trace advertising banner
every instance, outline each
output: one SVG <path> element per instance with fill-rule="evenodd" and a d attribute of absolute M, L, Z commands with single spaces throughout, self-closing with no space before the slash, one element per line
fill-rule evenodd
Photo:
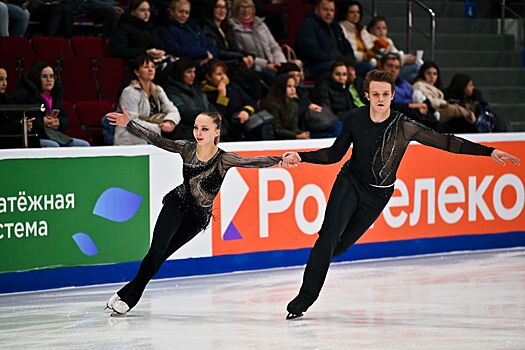
<path fill-rule="evenodd" d="M 393 197 L 377 221 L 357 243 L 382 242 L 453 236 L 525 231 L 524 195 L 525 167 L 509 165 L 502 167 L 489 157 L 458 155 L 414 143 L 409 147 L 400 167 Z M 250 169 L 231 169 L 215 204 L 216 219 L 212 221 L 212 244 L 214 256 L 278 250 L 286 250 L 312 247 L 321 226 L 328 197 L 338 171 L 351 154 L 351 150 L 340 163 L 331 165 L 319 165 L 303 163 L 292 169 L 274 168 L 254 170 Z M 493 142 L 484 144 L 502 149 L 525 160 L 525 142 Z M 281 155 L 283 151 L 237 152 L 244 156 L 269 155 Z"/>
<path fill-rule="evenodd" d="M 0 246 L 0 272 L 6 272 L 55 267 L 65 267 L 114 263 L 138 260 L 142 258 L 149 244 L 150 221 L 149 178 L 149 161 L 147 155 L 128 157 L 90 157 L 23 159 L 0 159 Z"/>

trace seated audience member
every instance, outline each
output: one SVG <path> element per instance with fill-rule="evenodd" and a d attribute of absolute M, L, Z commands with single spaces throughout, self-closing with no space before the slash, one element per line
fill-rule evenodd
<path fill-rule="evenodd" d="M 22 146 L 23 125 L 21 123 L 22 118 L 21 113 L 13 112 L 0 112 L 0 148 L 9 147 L 17 147 Z M 6 93 L 7 87 L 7 72 L 4 68 L 0 67 L 0 106 L 5 105 L 14 104 L 14 99 Z M 34 118 L 27 118 L 26 125 L 28 133 L 32 131 Z M 6 138 L 4 135 L 20 135 L 20 140 Z"/>
<path fill-rule="evenodd" d="M 174 63 L 172 72 L 167 80 L 166 91 L 168 98 L 172 101 L 179 111 L 181 118 L 179 125 L 177 126 L 179 138 L 183 138 L 189 140 L 194 140 L 193 133 L 194 122 L 197 115 L 205 111 L 215 111 L 214 105 L 210 103 L 206 95 L 195 81 L 196 73 L 196 63 L 189 57 L 183 57 Z"/>
<path fill-rule="evenodd" d="M 347 67 L 344 61 L 340 60 L 335 60 L 332 64 L 329 72 L 326 77 L 321 78 L 316 85 L 313 92 L 313 101 L 324 108 L 329 108 L 338 117 L 341 122 L 344 121 L 352 109 L 356 107 L 353 102 L 353 98 L 349 91 L 347 84 L 348 76 Z"/>
<path fill-rule="evenodd" d="M 456 122 L 451 120 L 457 118 L 465 120 L 458 123 L 464 123 L 465 121 L 469 124 L 474 124 L 476 120 L 474 113 L 456 103 L 448 103 L 445 99 L 442 91 L 442 87 L 440 71 L 438 65 L 431 61 L 425 61 L 419 71 L 413 86 L 414 91 L 419 91 L 427 98 L 435 112 L 435 116 L 439 123 L 438 128 L 440 132 L 454 132 L 456 131 L 451 129 Z"/>
<path fill-rule="evenodd" d="M 227 68 L 225 64 L 219 60 L 213 59 L 206 66 L 205 80 L 202 89 L 207 95 L 208 99 L 223 116 L 223 122 L 221 128 L 221 140 L 228 141 L 256 140 L 273 138 L 273 127 L 271 122 L 264 124 L 255 130 L 247 130 L 245 125 L 256 110 L 256 101 L 249 96 L 239 85 L 229 80 L 227 73 Z"/>
<path fill-rule="evenodd" d="M 457 118 L 452 120 L 450 128 L 455 132 L 459 133 L 464 132 L 494 132 L 507 131 L 508 129 L 505 121 L 495 115 L 490 106 L 479 90 L 475 88 L 472 78 L 466 74 L 458 73 L 453 76 L 449 86 L 444 90 L 445 99 L 451 104 L 458 104 L 474 114 L 475 120 L 474 124 L 470 119 L 461 119 Z"/>
<path fill-rule="evenodd" d="M 350 44 L 346 39 L 339 24 L 334 21 L 335 11 L 335 4 L 333 0 L 316 0 L 313 13 L 306 15 L 298 31 L 295 47 L 299 57 L 304 60 L 305 75 L 307 79 L 316 79 L 329 69 L 332 61 L 339 58 L 344 59 L 356 67 L 358 74 L 364 76 L 372 67 L 367 63 L 357 63 L 353 50 Z"/>
<path fill-rule="evenodd" d="M 63 90 L 62 86 L 56 78 L 53 68 L 48 63 L 41 61 L 36 61 L 29 69 L 26 74 L 19 83 L 17 89 L 14 94 L 15 103 L 22 104 L 43 105 L 45 110 L 42 112 L 28 112 L 27 114 L 30 118 L 34 118 L 32 130 L 39 135 L 41 147 L 86 147 L 90 146 L 88 142 L 84 140 L 70 137 L 62 133 L 67 130 L 68 122 L 68 118 L 67 113 L 63 106 Z"/>
<path fill-rule="evenodd" d="M 277 139 L 310 139 L 310 132 L 299 129 L 299 116 L 298 103 L 296 93 L 296 84 L 295 79 L 287 74 L 278 75 L 265 100 L 265 109 L 274 116 L 273 123 L 275 134 Z"/>
<path fill-rule="evenodd" d="M 177 109 L 169 99 L 163 89 L 159 86 L 153 83 L 156 70 L 154 62 L 147 56 L 139 56 L 136 60 L 133 67 L 134 78 L 129 85 L 123 91 L 120 98 L 120 109 L 124 108 L 133 120 L 142 126 L 159 134 L 166 138 L 173 139 L 177 137 L 176 131 L 181 118 Z M 117 126 L 115 130 L 114 141 L 115 145 L 147 144 L 147 142 L 129 132 L 126 128 Z"/>
<path fill-rule="evenodd" d="M 32 19 L 36 20 L 42 23 L 43 33 L 48 36 L 63 36 L 68 39 L 72 37 L 73 33 L 73 14 L 70 5 L 64 0 L 39 0 L 35 1 L 29 1 L 28 9 L 31 14 Z"/>
<path fill-rule="evenodd" d="M 124 12 L 122 8 L 118 6 L 117 2 L 114 0 L 69 0 L 70 5 L 73 10 L 73 16 L 87 18 L 97 23 L 101 23 L 103 28 L 103 35 L 105 38 L 109 38 L 113 36 L 117 27 L 117 23 L 119 18 Z"/>
<path fill-rule="evenodd" d="M 393 41 L 388 36 L 388 25 L 385 17 L 377 16 L 372 18 L 367 27 L 368 31 L 373 35 L 374 45 L 373 49 L 379 62 L 385 54 L 392 53 L 397 53 L 400 57 L 402 65 L 400 73 L 403 78 L 409 81 L 413 81 L 419 69 L 421 62 L 418 62 L 415 55 L 408 53 L 404 54 L 396 48 Z"/>
<path fill-rule="evenodd" d="M 399 55 L 395 53 L 390 53 L 383 56 L 381 60 L 381 66 L 383 70 L 393 75 L 395 79 L 395 91 L 394 98 L 391 105 L 393 110 L 399 111 L 411 118 L 419 121 L 432 128 L 437 128 L 437 120 L 429 112 L 428 105 L 422 101 L 413 102 L 413 90 L 411 84 L 400 76 L 401 59 Z"/>
<path fill-rule="evenodd" d="M 361 107 L 365 105 L 365 101 L 367 101 L 364 94 L 363 87 L 364 81 L 361 77 L 357 75 L 355 68 L 351 65 L 347 65 L 347 82 L 348 90 L 352 98 L 353 105 L 356 107 Z"/>
<path fill-rule="evenodd" d="M 152 23 L 150 21 L 151 12 L 149 0 L 130 0 L 127 11 L 121 18 L 119 24 L 111 42 L 111 50 L 113 56 L 122 58 L 131 63 L 139 56 L 146 54 L 156 60 L 162 60 L 165 56 L 164 45 Z"/>
<path fill-rule="evenodd" d="M 29 23 L 30 13 L 25 7 L 27 1 L 19 0 L 11 0 L 7 3 L 8 1 L 0 0 L 0 36 L 15 36 L 24 37 Z"/>
<path fill-rule="evenodd" d="M 255 70 L 260 72 L 262 78 L 268 86 L 272 83 L 280 64 L 286 62 L 286 58 L 281 48 L 274 38 L 272 34 L 262 18 L 256 16 L 254 4 L 252 0 L 233 0 L 233 18 L 228 19 L 231 25 L 237 42 L 241 50 L 255 55 Z"/>
<path fill-rule="evenodd" d="M 217 58 L 226 64 L 233 80 L 240 85 L 253 98 L 258 100 L 262 97 L 261 84 L 258 76 L 255 72 L 255 55 L 248 53 L 242 51 L 237 44 L 233 30 L 227 19 L 228 9 L 228 3 L 224 0 L 213 0 L 208 1 L 204 19 L 202 23 L 203 30 L 209 41 L 217 50 Z"/>
<path fill-rule="evenodd" d="M 302 69 L 297 65 L 293 63 L 288 62 L 281 65 L 278 72 L 279 75 L 283 74 L 287 74 L 294 79 L 296 86 L 296 94 L 299 106 L 299 127 L 302 129 L 306 129 L 306 115 L 309 110 L 315 112 L 322 112 L 322 107 L 316 104 L 311 101 L 311 95 L 312 87 L 307 87 L 303 84 L 304 80 L 304 75 Z"/>
<path fill-rule="evenodd" d="M 191 3 L 187 0 L 171 0 L 169 7 L 169 13 L 170 19 L 166 26 L 162 26 L 158 28 L 159 35 L 165 44 L 167 53 L 177 57 L 188 56 L 204 65 L 211 59 L 216 56 L 216 49 L 209 42 L 196 21 L 190 18 Z"/>
<path fill-rule="evenodd" d="M 362 14 L 362 4 L 358 1 L 352 1 L 344 3 L 338 15 L 340 21 L 339 23 L 345 37 L 349 42 L 353 50 L 357 62 L 369 62 L 372 66 L 376 66 L 377 61 L 372 50 L 374 46 L 374 38 L 367 30 L 365 26 L 361 24 Z"/>

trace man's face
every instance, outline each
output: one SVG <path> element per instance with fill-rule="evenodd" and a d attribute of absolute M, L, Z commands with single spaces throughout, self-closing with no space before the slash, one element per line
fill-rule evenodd
<path fill-rule="evenodd" d="M 333 22 L 335 13 L 335 4 L 333 1 L 323 0 L 315 7 L 315 14 L 321 18 L 325 23 L 330 24 Z"/>
<path fill-rule="evenodd" d="M 399 60 L 395 59 L 388 59 L 384 64 L 383 66 L 383 70 L 393 75 L 394 79 L 397 79 L 399 75 L 400 71 L 400 67 L 401 65 Z"/>
<path fill-rule="evenodd" d="M 394 96 L 391 85 L 387 82 L 379 81 L 371 81 L 369 88 L 369 92 L 366 93 L 366 96 L 370 102 L 370 107 L 373 112 L 381 114 L 389 112 L 390 108 L 391 102 Z"/>

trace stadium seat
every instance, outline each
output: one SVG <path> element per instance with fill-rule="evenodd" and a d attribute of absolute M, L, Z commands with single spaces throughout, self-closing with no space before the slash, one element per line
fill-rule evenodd
<path fill-rule="evenodd" d="M 124 87 L 128 79 L 128 70 L 126 64 L 122 59 L 116 58 L 104 58 L 96 62 L 95 66 L 97 71 L 97 77 L 99 85 L 101 100 L 108 101 L 112 103 L 117 102 Z"/>
<path fill-rule="evenodd" d="M 8 76 L 8 83 L 7 92 L 10 93 L 14 91 L 16 87 L 18 79 L 22 72 L 22 64 L 25 59 L 30 59 L 36 57 L 28 39 L 17 37 L 0 37 L 0 65 L 6 69 Z"/>
<path fill-rule="evenodd" d="M 73 57 L 74 54 L 68 42 L 65 38 L 61 37 L 54 37 L 36 36 L 32 38 L 31 43 L 36 55 L 46 57 Z"/>
<path fill-rule="evenodd" d="M 94 58 L 100 58 L 109 56 L 109 49 L 104 39 L 100 37 L 94 36 L 74 36 L 71 40 L 71 45 L 74 52 L 77 57 Z"/>
<path fill-rule="evenodd" d="M 75 110 L 79 118 L 79 120 L 84 129 L 92 136 L 94 145 L 104 145 L 104 141 L 103 136 L 101 120 L 103 116 L 112 111 L 112 103 L 105 101 L 81 101 L 75 104 Z"/>
<path fill-rule="evenodd" d="M 61 62 L 60 78 L 64 87 L 64 99 L 65 99 L 74 103 L 84 100 L 97 100 L 98 96 L 97 89 L 96 75 L 92 65 L 91 59 L 80 57 L 74 57 L 70 58 L 64 58 Z"/>
<path fill-rule="evenodd" d="M 92 145 L 92 138 L 90 134 L 81 128 L 81 125 L 78 119 L 76 112 L 72 103 L 68 101 L 63 101 L 63 105 L 68 115 L 68 130 L 64 133 L 69 136 L 86 140 Z"/>

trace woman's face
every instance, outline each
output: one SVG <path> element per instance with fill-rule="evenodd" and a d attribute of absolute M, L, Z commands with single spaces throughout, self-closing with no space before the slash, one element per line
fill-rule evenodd
<path fill-rule="evenodd" d="M 155 76 L 155 65 L 152 61 L 148 61 L 141 64 L 143 65 L 138 68 L 140 69 L 135 70 L 135 73 L 139 80 L 149 82 L 153 81 Z"/>
<path fill-rule="evenodd" d="M 359 6 L 355 5 L 353 5 L 348 8 L 346 19 L 350 22 L 354 24 L 358 24 L 360 21 L 360 16 Z"/>
<path fill-rule="evenodd" d="M 207 77 L 210 84 L 216 87 L 220 84 L 220 82 L 227 78 L 226 72 L 225 71 L 223 67 L 219 66 Z"/>
<path fill-rule="evenodd" d="M 223 0 L 218 0 L 215 5 L 214 10 L 214 19 L 217 21 L 221 22 L 225 20 L 227 16 L 228 12 L 227 3 Z"/>
<path fill-rule="evenodd" d="M 182 24 L 186 23 L 188 20 L 190 15 L 190 11 L 191 7 L 189 2 L 185 1 L 180 2 L 176 3 L 174 7 L 170 7 L 169 12 L 171 18 L 178 22 Z"/>
<path fill-rule="evenodd" d="M 144 21 L 144 22 L 148 22 L 150 18 L 150 6 L 148 2 L 142 2 L 135 10 L 131 11 L 131 15 L 132 15 Z"/>
<path fill-rule="evenodd" d="M 472 96 L 473 92 L 473 91 L 475 87 L 472 80 L 466 85 L 465 90 L 465 97 L 469 97 Z"/>
<path fill-rule="evenodd" d="M 334 81 L 341 84 L 346 84 L 347 80 L 347 70 L 346 66 L 342 65 L 342 66 L 335 67 L 333 71 L 332 72 L 331 76 Z"/>
<path fill-rule="evenodd" d="M 386 38 L 388 34 L 388 30 L 387 25 L 385 21 L 378 21 L 371 29 L 371 33 L 377 37 L 380 38 Z"/>
<path fill-rule="evenodd" d="M 436 68 L 432 67 L 431 67 L 424 71 L 425 80 L 427 83 L 433 86 L 436 84 L 438 77 L 438 73 Z"/>
<path fill-rule="evenodd" d="M 246 1 L 241 1 L 237 9 L 238 17 L 240 19 L 243 21 L 252 21 L 255 15 L 255 8 L 253 4 L 253 3 Z"/>
<path fill-rule="evenodd" d="M 189 85 L 187 86 L 192 86 L 194 82 L 196 74 L 196 69 L 195 67 L 191 67 L 193 68 L 186 69 L 183 74 L 183 80 L 184 84 Z"/>
<path fill-rule="evenodd" d="M 41 84 L 41 91 L 45 92 L 49 92 L 53 89 L 55 81 L 54 70 L 50 67 L 45 67 L 41 72 L 40 76 Z"/>
<path fill-rule="evenodd" d="M 296 84 L 294 79 L 290 77 L 289 79 L 288 77 L 286 88 L 286 99 L 290 99 L 296 96 Z"/>
<path fill-rule="evenodd" d="M 194 123 L 193 134 L 198 145 L 206 146 L 214 144 L 215 138 L 219 136 L 220 132 L 212 118 L 207 115 L 203 114 L 199 114 L 196 118 Z"/>
<path fill-rule="evenodd" d="M 5 92 L 7 88 L 7 73 L 5 69 L 0 68 L 0 92 L 1 94 L 5 93 Z"/>

